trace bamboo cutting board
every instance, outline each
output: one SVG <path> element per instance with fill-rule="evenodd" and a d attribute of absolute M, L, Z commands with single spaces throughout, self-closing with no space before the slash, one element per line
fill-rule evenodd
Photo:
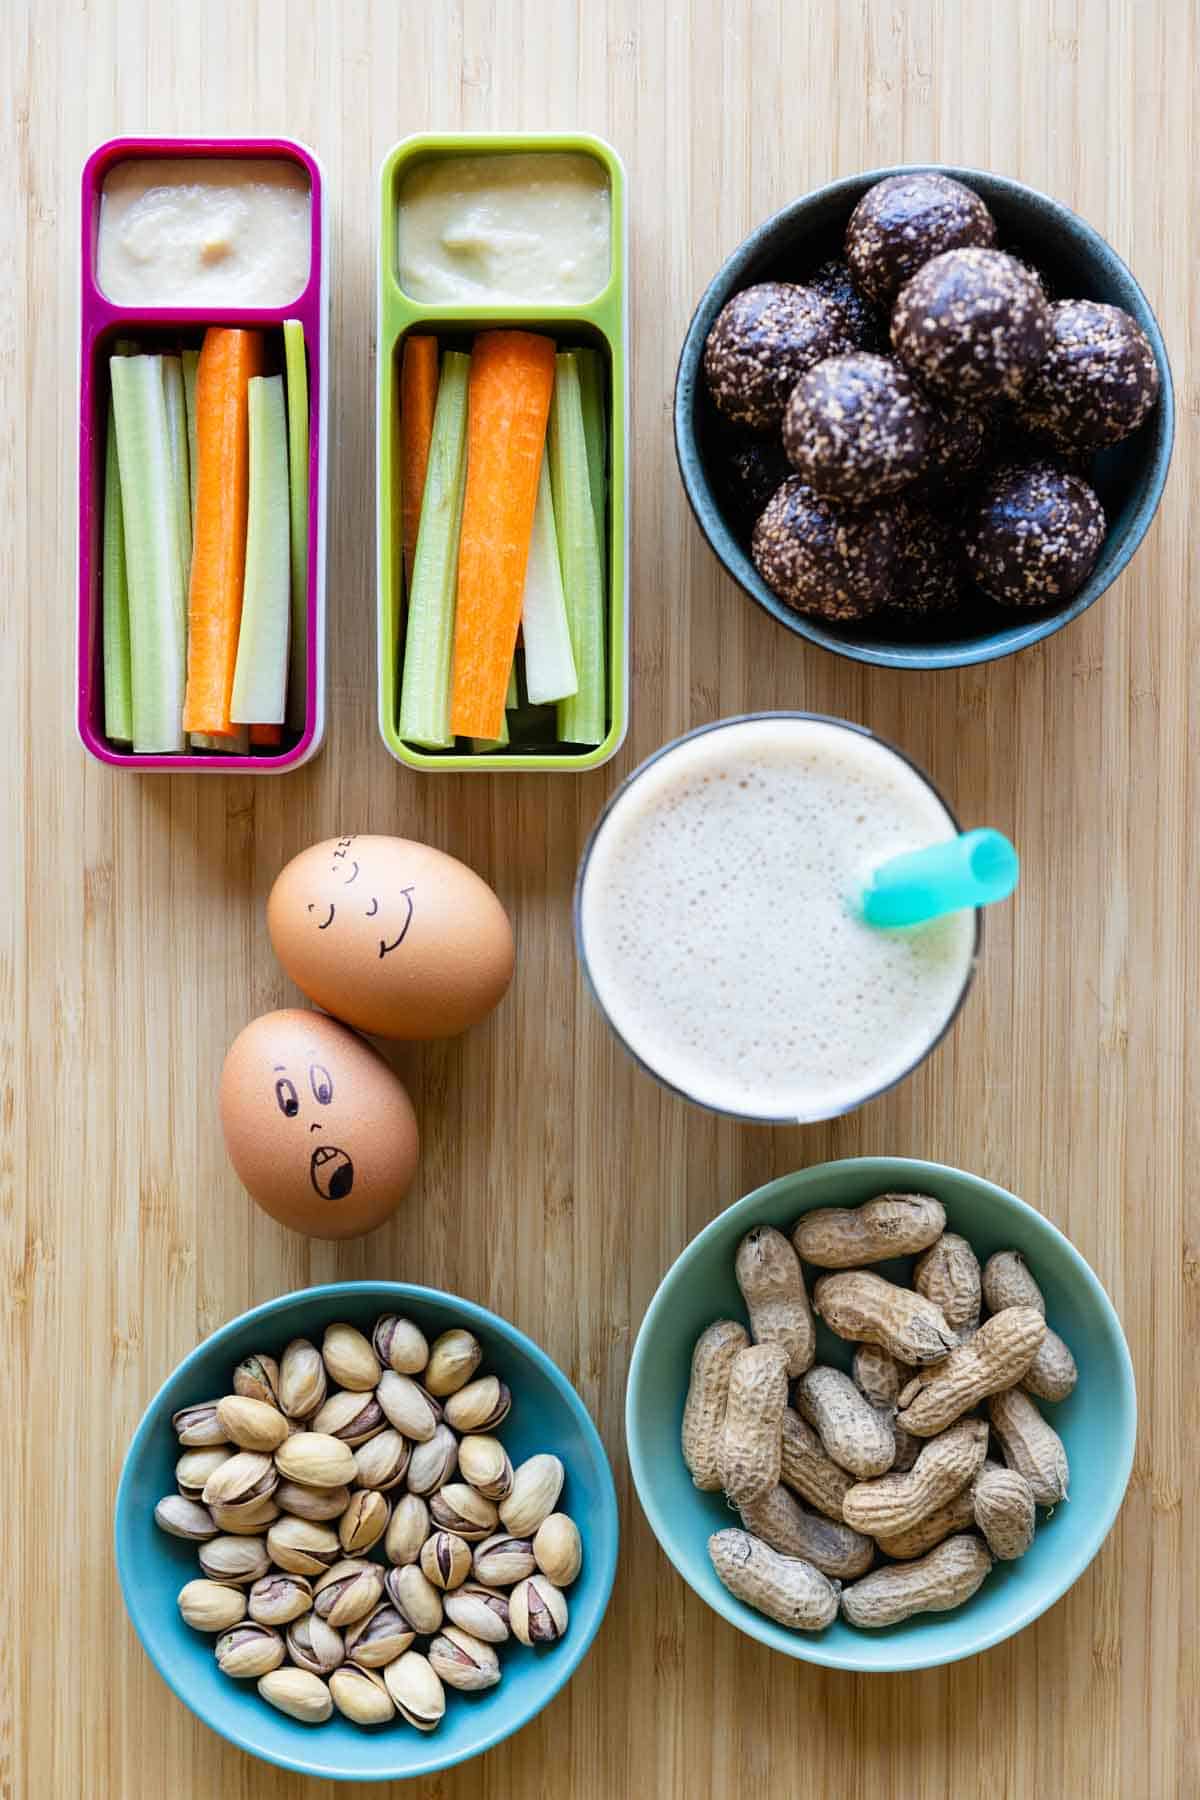
<path fill-rule="evenodd" d="M 124 1446 L 149 1394 L 201 1335 L 254 1302 L 309 1281 L 377 1274 L 444 1285 L 501 1310 L 558 1358 L 594 1410 L 618 1473 L 625 1537 L 613 1608 L 581 1673 L 533 1725 L 481 1761 L 407 1790 L 417 1800 L 703 1800 L 703 1796 L 1169 1800 L 1200 1794 L 1200 1200 L 1196 758 L 1200 740 L 1192 523 L 1199 512 L 1193 224 L 1200 203 L 1193 111 L 1200 18 L 1193 0 L 893 0 L 890 5 L 831 0 L 466 0 L 402 7 L 351 0 L 13 0 L 5 14 L 0 361 L 0 699 L 13 733 L 3 793 L 0 1030 L 6 1628 L 0 1636 L 0 1794 L 7 1800 L 309 1800 L 332 1790 L 256 1764 L 200 1727 L 150 1669 L 122 1613 L 110 1551 L 110 1506 Z M 1116 1531 L 1077 1588 L 1033 1628 L 976 1661 L 909 1677 L 851 1678 L 772 1656 L 706 1612 L 658 1552 L 629 1489 L 621 1423 L 626 1359 L 655 1282 L 693 1232 L 745 1190 L 805 1162 L 866 1151 L 922 1155 L 983 1172 L 1043 1208 L 1091 1260 L 1122 1313 L 1138 1373 L 1142 1426 L 1132 1486 Z M 1094 222 L 1133 266 L 1164 326 L 1182 406 L 1174 469 L 1159 521 L 1118 588 L 1069 632 L 1007 663 L 936 677 L 863 669 L 804 648 L 739 598 L 692 528 L 673 465 L 668 415 L 676 354 L 695 297 L 749 227 L 790 198 L 838 174 L 913 158 L 989 166 L 1051 191 Z M 374 727 L 372 455 L 374 174 L 386 146 L 413 129 L 578 127 L 606 134 L 628 161 L 632 221 L 634 726 L 618 763 L 586 778 L 416 777 L 389 761 Z M 320 762 L 285 780 L 127 778 L 86 762 L 71 733 L 77 187 L 84 153 L 104 136 L 134 131 L 294 134 L 320 150 L 334 202 L 329 741 Z M 771 705 L 804 706 L 870 723 L 925 764 L 965 818 L 1011 832 L 1026 869 L 1018 901 L 989 921 L 983 970 L 952 1040 L 901 1090 L 831 1127 L 770 1131 L 714 1121 L 660 1091 L 619 1054 L 582 996 L 572 957 L 568 892 L 587 827 L 618 776 L 671 734 L 719 715 Z M 426 1137 L 422 1177 L 398 1223 L 340 1251 L 291 1238 L 251 1207 L 224 1162 L 214 1088 L 225 1046 L 249 1016 L 292 998 L 266 941 L 262 900 L 281 863 L 310 840 L 348 830 L 411 833 L 466 859 L 496 885 L 518 923 L 519 971 L 511 997 L 490 1023 L 461 1041 L 401 1053 Z"/>

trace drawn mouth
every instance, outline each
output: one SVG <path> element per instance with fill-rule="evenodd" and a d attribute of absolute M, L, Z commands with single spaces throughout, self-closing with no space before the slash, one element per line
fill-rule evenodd
<path fill-rule="evenodd" d="M 323 1144 L 313 1151 L 310 1162 L 310 1178 L 315 1191 L 323 1198 L 330 1201 L 338 1201 L 347 1196 L 352 1189 L 354 1174 L 353 1165 L 349 1155 L 339 1148 Z"/>

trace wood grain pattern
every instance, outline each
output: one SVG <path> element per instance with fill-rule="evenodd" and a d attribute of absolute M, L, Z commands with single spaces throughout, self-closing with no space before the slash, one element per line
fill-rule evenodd
<path fill-rule="evenodd" d="M 149 1394 L 201 1334 L 251 1304 L 306 1281 L 371 1273 L 440 1283 L 502 1310 L 560 1360 L 595 1411 L 618 1472 L 626 1537 L 617 1594 L 597 1646 L 575 1681 L 532 1726 L 479 1763 L 403 1790 L 415 1800 L 823 1795 L 929 1800 L 978 1794 L 1157 1800 L 1200 1794 L 1200 1276 L 1197 817 L 1197 477 L 1195 0 L 863 0 L 589 0 L 450 0 L 438 6 L 308 0 L 14 0 L 4 11 L 0 315 L 0 710 L 13 728 L 0 817 L 0 1126 L 2 1351 L 10 1426 L 5 1457 L 6 1627 L 0 1638 L 0 1794 L 7 1800 L 283 1800 L 332 1791 L 252 1762 L 199 1727 L 152 1673 L 121 1611 L 110 1554 L 110 1503 L 125 1443 Z M 941 1157 L 999 1180 L 1046 1210 L 1089 1258 L 1122 1311 L 1138 1372 L 1143 1422 L 1132 1487 L 1118 1527 L 1085 1579 L 1037 1626 L 974 1662 L 910 1677 L 850 1678 L 772 1657 L 705 1612 L 659 1553 L 629 1492 L 621 1420 L 626 1357 L 655 1281 L 692 1233 L 749 1187 L 807 1161 L 864 1151 Z M 691 524 L 672 463 L 668 410 L 676 352 L 694 299 L 721 257 L 772 208 L 834 175 L 912 157 L 989 165 L 1050 190 L 1095 222 L 1132 264 L 1158 312 L 1174 361 L 1181 421 L 1171 485 L 1149 541 L 1114 593 L 1069 632 L 1005 664 L 938 677 L 865 670 L 802 647 L 751 608 L 719 573 Z M 634 710 L 630 744 L 612 769 L 579 779 L 416 777 L 389 761 L 373 723 L 373 182 L 385 147 L 414 128 L 578 126 L 606 133 L 628 159 L 632 221 Z M 320 149 L 334 200 L 329 742 L 320 762 L 285 781 L 119 777 L 86 761 L 71 733 L 77 171 L 101 137 L 139 131 L 288 131 Z M 582 996 L 573 961 L 567 896 L 587 826 L 616 778 L 670 734 L 747 706 L 804 705 L 871 723 L 927 765 L 966 819 L 1011 831 L 1025 858 L 1020 900 L 989 922 L 983 973 L 950 1043 L 900 1091 L 829 1128 L 769 1131 L 714 1121 L 661 1092 L 621 1057 Z M 411 832 L 464 858 L 495 883 L 517 920 L 520 974 L 500 1015 L 463 1041 L 399 1054 L 424 1127 L 423 1175 L 400 1221 L 364 1243 L 335 1250 L 290 1238 L 248 1204 L 224 1161 L 214 1102 L 221 1055 L 247 1017 L 290 998 L 266 940 L 262 900 L 281 862 L 313 838 L 347 830 Z"/>

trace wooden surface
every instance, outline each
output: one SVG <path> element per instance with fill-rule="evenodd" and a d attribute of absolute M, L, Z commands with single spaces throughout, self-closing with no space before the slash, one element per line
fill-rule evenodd
<path fill-rule="evenodd" d="M 371 1274 L 439 1283 L 501 1310 L 559 1359 L 595 1412 L 618 1474 L 625 1536 L 617 1589 L 599 1640 L 575 1681 L 533 1725 L 480 1762 L 406 1791 L 421 1800 L 702 1800 L 702 1796 L 1070 1796 L 1140 1800 L 1200 1795 L 1200 1458 L 1197 941 L 1196 461 L 1194 72 L 1199 19 L 1187 0 L 856 5 L 782 0 L 466 0 L 439 5 L 15 1 L 4 13 L 0 342 L 0 698 L 10 729 L 0 906 L 5 1592 L 0 1652 L 0 1793 L 8 1800 L 277 1800 L 332 1791 L 254 1763 L 199 1726 L 150 1669 L 122 1613 L 110 1552 L 110 1505 L 124 1447 L 149 1394 L 200 1336 L 249 1305 L 312 1280 Z M 775 1658 L 705 1612 L 656 1549 L 629 1488 L 621 1418 L 627 1355 L 656 1281 L 693 1232 L 742 1192 L 802 1163 L 865 1151 L 923 1154 L 983 1172 L 1041 1206 L 1088 1256 L 1122 1313 L 1138 1373 L 1142 1426 L 1132 1486 L 1116 1531 L 1071 1595 L 1017 1640 L 945 1672 L 856 1679 Z M 914 157 L 990 166 L 1050 190 L 1094 222 L 1130 262 L 1157 309 L 1173 360 L 1182 420 L 1166 502 L 1131 571 L 1082 623 L 1014 661 L 938 678 L 864 670 L 800 646 L 723 580 L 690 521 L 673 465 L 668 411 L 677 348 L 700 287 L 746 230 L 786 200 L 838 174 Z M 390 762 L 374 726 L 372 456 L 375 171 L 388 144 L 419 128 L 574 128 L 604 132 L 627 158 L 632 221 L 634 694 L 631 738 L 615 766 L 586 778 L 418 778 Z M 71 726 L 77 186 L 85 151 L 110 133 L 140 131 L 294 133 L 323 155 L 334 205 L 329 740 L 316 765 L 282 781 L 116 777 L 81 754 Z M 952 1041 L 898 1092 L 831 1128 L 771 1131 L 717 1123 L 661 1092 L 619 1054 L 579 991 L 567 903 L 583 835 L 614 780 L 669 735 L 749 706 L 804 705 L 870 723 L 926 764 L 966 818 L 1011 831 L 1025 858 L 1019 899 L 989 920 L 984 968 Z M 291 1238 L 250 1206 L 224 1161 L 214 1094 L 224 1048 L 248 1017 L 292 998 L 266 942 L 262 901 L 281 862 L 312 839 L 351 830 L 409 833 L 462 856 L 495 883 L 517 922 L 519 976 L 498 1016 L 461 1042 L 401 1054 L 425 1134 L 421 1181 L 394 1227 L 340 1251 Z"/>

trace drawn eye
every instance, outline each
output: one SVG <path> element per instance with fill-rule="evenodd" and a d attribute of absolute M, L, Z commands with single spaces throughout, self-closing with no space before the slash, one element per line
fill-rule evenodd
<path fill-rule="evenodd" d="M 369 918 L 375 916 L 379 909 L 378 901 L 376 897 L 372 897 L 371 906 L 367 909 L 366 916 Z"/>
<path fill-rule="evenodd" d="M 291 1118 L 297 1116 L 299 1109 L 299 1099 L 294 1085 L 289 1078 L 282 1078 L 275 1083 L 275 1094 L 278 1106 L 285 1117 Z"/>
<path fill-rule="evenodd" d="M 331 1076 L 324 1066 L 313 1064 L 309 1071 L 312 1092 L 318 1104 L 327 1105 L 331 1102 L 333 1095 L 333 1085 Z"/>

